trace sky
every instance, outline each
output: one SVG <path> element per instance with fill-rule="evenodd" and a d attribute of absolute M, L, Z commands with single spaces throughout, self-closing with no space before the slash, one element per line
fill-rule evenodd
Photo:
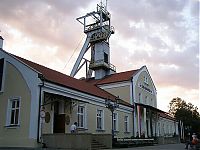
<path fill-rule="evenodd" d="M 121 72 L 130 70 L 139 69 L 146 64 L 157 90 L 157 102 L 158 108 L 165 111 L 169 111 L 169 102 L 174 98 L 179 97 L 186 101 L 191 103 L 200 109 L 199 90 L 199 6 L 200 0 L 123 0 L 107 0 L 108 10 L 111 14 L 111 25 L 115 27 L 115 33 L 110 37 L 111 63 L 116 66 L 117 72 Z M 86 36 L 83 32 L 83 26 L 75 19 L 79 17 L 96 10 L 96 5 L 101 0 L 50 0 L 46 1 L 40 0 L 0 0 L 0 34 L 4 39 L 3 49 L 11 53 L 27 59 L 36 62 L 45 66 L 69 75 L 76 60 Z"/>

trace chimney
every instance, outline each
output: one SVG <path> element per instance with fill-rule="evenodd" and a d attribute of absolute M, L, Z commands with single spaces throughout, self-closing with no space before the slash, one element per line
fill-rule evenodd
<path fill-rule="evenodd" d="M 0 48 L 3 49 L 3 42 L 4 38 L 3 40 L 2 36 L 0 36 Z"/>

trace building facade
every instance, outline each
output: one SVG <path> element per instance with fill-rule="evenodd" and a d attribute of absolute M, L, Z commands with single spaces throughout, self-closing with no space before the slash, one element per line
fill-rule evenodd
<path fill-rule="evenodd" d="M 129 138 L 138 136 L 144 138 L 158 136 L 171 136 L 175 133 L 178 134 L 177 125 L 176 121 L 169 117 L 163 112 L 157 109 L 156 89 L 147 69 L 146 66 L 136 70 L 113 74 L 106 77 L 100 80 L 91 79 L 87 80 L 79 80 L 16 56 L 12 55 L 1 49 L 0 51 L 1 77 L 0 107 L 1 114 L 0 123 L 0 146 L 5 147 L 9 146 L 14 147 L 37 147 L 41 141 L 41 135 L 45 134 L 66 133 L 70 133 L 70 127 L 74 122 L 78 122 L 78 133 L 107 134 L 111 134 L 112 128 L 112 123 L 111 112 L 105 105 L 105 100 L 109 98 L 112 102 L 119 96 L 120 99 L 119 106 L 113 114 L 113 129 L 116 138 Z M 40 117 L 42 110 L 45 114 L 45 118 Z"/>
<path fill-rule="evenodd" d="M 178 134 L 178 130 L 177 129 L 178 125 L 176 121 L 171 117 L 161 110 L 157 109 L 157 92 L 154 84 L 152 79 L 146 66 L 140 67 L 140 69 L 129 71 L 114 74 L 105 77 L 100 80 L 90 79 L 85 82 L 92 83 L 97 86 L 116 96 L 118 96 L 126 102 L 131 104 L 133 108 L 133 117 L 132 115 L 133 121 L 133 136 L 145 137 L 146 138 L 151 137 L 164 136 Z M 168 127 L 171 129 L 166 132 L 160 131 L 160 124 L 164 124 Z M 165 116 L 164 118 L 164 122 L 161 116 Z"/>
<path fill-rule="evenodd" d="M 0 100 L 1 98 L 0 107 L 1 114 L 0 123 L 0 147 L 37 147 L 41 141 L 41 135 L 45 134 L 64 133 L 70 133 L 70 127 L 75 121 L 78 122 L 78 132 L 81 133 L 106 134 L 111 134 L 111 112 L 105 107 L 105 100 L 109 98 L 113 102 L 117 97 L 93 85 L 88 84 L 84 81 L 78 80 L 45 67 L 26 60 L 8 53 L 1 49 L 0 51 L 1 71 L 1 85 Z M 132 127 L 133 122 L 132 117 L 132 106 L 128 103 L 122 100 L 119 103 L 119 107 L 114 114 L 114 129 L 120 137 L 132 137 Z M 41 112 L 45 112 L 45 118 L 42 118 Z"/>
<path fill-rule="evenodd" d="M 78 133 L 84 135 L 90 134 L 93 135 L 111 135 L 117 138 L 148 138 L 170 136 L 178 134 L 177 123 L 172 117 L 157 108 L 157 92 L 154 83 L 146 66 L 133 70 L 117 73 L 115 66 L 110 63 L 110 56 L 109 37 L 114 33 L 114 29 L 111 25 L 111 15 L 101 3 L 95 12 L 88 13 L 84 16 L 77 18 L 78 21 L 84 25 L 84 32 L 88 35 L 70 76 L 64 74 L 17 56 L 9 53 L 2 49 L 4 39 L 0 36 L 0 132 L 0 147 L 39 147 L 43 141 L 44 135 L 57 135 L 57 133 L 65 135 L 70 135 L 70 127 L 74 122 L 78 122 Z M 83 57 L 90 47 L 91 49 L 91 60 L 87 72 L 86 79 L 75 79 L 74 76 L 80 68 Z M 117 103 L 115 111 L 108 109 L 106 103 L 108 100 L 111 106 Z M 92 16 L 94 23 L 86 24 L 86 19 Z M 91 77 L 93 70 L 96 77 Z"/>

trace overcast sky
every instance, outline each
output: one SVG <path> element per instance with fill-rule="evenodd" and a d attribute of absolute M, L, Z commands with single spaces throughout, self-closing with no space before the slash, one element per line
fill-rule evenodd
<path fill-rule="evenodd" d="M 197 0 L 108 0 L 108 11 L 112 14 L 111 23 L 115 28 L 115 34 L 111 36 L 110 40 L 111 56 L 111 63 L 117 67 L 117 72 L 119 72 L 136 69 L 146 65 L 156 86 L 158 95 L 158 108 L 168 112 L 169 102 L 175 97 L 179 97 L 188 102 L 190 102 L 200 109 L 199 90 L 199 1 Z M 80 23 L 76 21 L 76 18 L 84 15 L 89 12 L 96 10 L 96 5 L 101 0 L 50 0 L 46 1 L 38 0 L 0 0 L 0 34 L 4 39 L 4 49 L 9 52 L 54 69 L 60 71 L 69 75 L 72 68 L 77 58 L 85 38 L 83 31 L 83 27 Z"/>

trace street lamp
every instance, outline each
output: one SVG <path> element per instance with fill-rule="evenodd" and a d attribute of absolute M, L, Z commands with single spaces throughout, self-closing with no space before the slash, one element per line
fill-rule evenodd
<path fill-rule="evenodd" d="M 106 108 L 107 108 L 111 111 L 112 119 L 112 142 L 114 139 L 114 130 L 113 126 L 114 122 L 113 123 L 114 119 L 113 116 L 114 118 L 114 114 L 115 108 L 116 110 L 119 106 L 119 103 L 118 105 L 120 98 L 118 97 L 120 96 L 116 97 L 114 102 L 109 99 L 107 99 L 105 100 L 105 104 Z"/>

